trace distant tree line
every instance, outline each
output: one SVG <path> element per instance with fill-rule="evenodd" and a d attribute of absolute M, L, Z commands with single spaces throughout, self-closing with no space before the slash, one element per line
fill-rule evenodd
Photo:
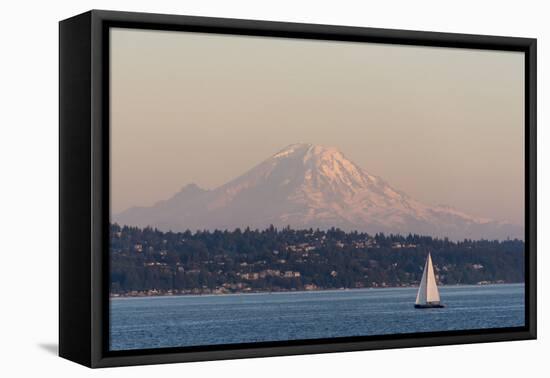
<path fill-rule="evenodd" d="M 110 231 L 110 251 L 111 293 L 115 295 L 169 293 L 216 293 L 258 291 L 312 290 L 417 285 L 420 280 L 427 253 L 431 252 L 439 284 L 461 284 L 502 283 L 524 282 L 524 242 L 520 240 L 493 241 L 487 240 L 464 240 L 459 242 L 419 235 L 373 235 L 357 232 L 346 232 L 334 228 L 326 231 L 309 229 L 296 230 L 289 227 L 278 229 L 272 226 L 264 230 L 236 229 L 232 231 L 164 232 L 150 228 L 143 229 L 112 224 Z"/>

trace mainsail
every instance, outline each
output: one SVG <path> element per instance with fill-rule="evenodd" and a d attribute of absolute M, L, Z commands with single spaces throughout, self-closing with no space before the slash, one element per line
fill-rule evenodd
<path fill-rule="evenodd" d="M 440 300 L 439 292 L 437 287 L 434 270 L 430 253 L 429 253 L 426 261 L 421 281 L 416 300 L 416 305 L 439 304 Z"/>

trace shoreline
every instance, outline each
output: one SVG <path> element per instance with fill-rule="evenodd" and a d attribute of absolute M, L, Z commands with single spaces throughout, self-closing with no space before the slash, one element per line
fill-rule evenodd
<path fill-rule="evenodd" d="M 412 285 L 408 286 L 396 286 L 376 287 L 354 288 L 325 289 L 307 290 L 285 290 L 269 291 L 265 290 L 234 292 L 225 292 L 215 293 L 211 292 L 195 293 L 176 293 L 160 292 L 153 294 L 145 294 L 145 292 L 139 292 L 135 294 L 127 294 L 109 295 L 109 300 L 136 298 L 176 297 L 195 297 L 218 296 L 232 296 L 247 295 L 270 294 L 315 293 L 353 291 L 361 291 L 385 289 L 411 289 L 418 288 L 418 285 Z M 458 287 L 481 287 L 492 286 L 515 285 L 525 285 L 525 282 L 490 282 L 486 283 L 442 285 L 438 285 L 439 288 Z"/>

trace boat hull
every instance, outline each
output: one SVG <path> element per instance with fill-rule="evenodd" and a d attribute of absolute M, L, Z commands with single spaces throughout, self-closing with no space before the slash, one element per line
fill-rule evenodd
<path fill-rule="evenodd" d="M 445 305 L 438 303 L 427 303 L 425 304 L 415 304 L 414 307 L 418 309 L 439 308 L 444 308 L 445 306 Z"/>

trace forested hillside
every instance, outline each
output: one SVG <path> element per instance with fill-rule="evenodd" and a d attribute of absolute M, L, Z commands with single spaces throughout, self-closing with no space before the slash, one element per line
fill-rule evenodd
<path fill-rule="evenodd" d="M 122 227 L 115 224 L 111 226 L 111 294 L 116 295 L 136 295 L 221 293 L 262 291 L 310 290 L 418 285 L 427 253 L 431 251 L 439 284 L 472 284 L 524 282 L 524 243 L 519 240 L 500 241 L 468 240 L 457 242 L 416 235 L 370 235 L 355 232 L 349 233 L 336 229 L 326 231 L 283 229 L 249 230 L 189 232 L 177 233 L 160 231 L 149 228 Z"/>

